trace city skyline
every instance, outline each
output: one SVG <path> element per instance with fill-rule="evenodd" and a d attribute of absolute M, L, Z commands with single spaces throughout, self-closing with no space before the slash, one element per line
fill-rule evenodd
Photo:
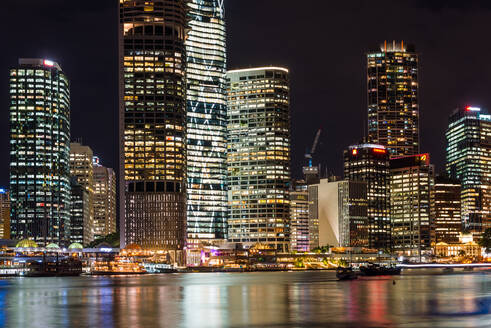
<path fill-rule="evenodd" d="M 274 18 L 271 24 L 265 19 L 274 9 L 274 2 L 263 4 L 257 1 L 251 1 L 246 5 L 239 2 L 225 1 L 227 23 L 229 68 L 269 64 L 288 66 L 291 72 L 292 90 L 292 122 L 296 122 L 292 129 L 292 175 L 300 178 L 304 151 L 311 144 L 316 128 L 323 127 L 319 154 L 314 160 L 322 163 L 329 170 L 341 176 L 342 170 L 342 152 L 348 145 L 358 143 L 363 136 L 366 123 L 362 120 L 366 113 L 363 57 L 385 40 L 401 40 L 415 45 L 421 61 L 420 65 L 421 79 L 420 88 L 421 152 L 430 152 L 436 165 L 436 172 L 443 172 L 445 153 L 443 145 L 447 116 L 460 105 L 470 104 L 485 108 L 491 106 L 491 100 L 486 94 L 485 86 L 489 78 L 482 73 L 491 68 L 480 69 L 474 62 L 485 64 L 481 54 L 468 52 L 461 49 L 472 44 L 472 38 L 464 40 L 458 34 L 459 48 L 453 50 L 463 64 L 453 70 L 450 76 L 445 67 L 449 65 L 448 59 L 441 57 L 455 44 L 443 36 L 443 28 L 436 25 L 432 18 L 439 15 L 442 24 L 448 27 L 452 13 L 463 17 L 460 27 L 473 31 L 483 27 L 462 26 L 479 16 L 491 14 L 487 7 L 482 13 L 478 14 L 479 5 L 460 8 L 434 5 L 430 8 L 414 4 L 406 5 L 408 14 L 425 14 L 417 29 L 430 28 L 430 34 L 422 36 L 397 23 L 390 32 L 384 33 L 381 26 L 377 25 L 371 35 L 367 36 L 366 32 L 349 41 L 341 35 L 330 35 L 332 49 L 342 49 L 343 56 L 318 45 L 309 46 L 311 57 L 323 53 L 331 61 L 338 61 L 340 66 L 327 75 L 321 74 L 327 80 L 321 85 L 315 82 L 321 80 L 314 64 L 301 61 L 298 51 L 290 51 L 285 55 L 276 55 L 290 49 L 291 39 L 300 42 L 297 31 L 289 38 L 290 27 L 283 30 L 270 26 L 274 23 L 283 26 Z M 14 66 L 19 56 L 49 58 L 63 63 L 65 71 L 73 78 L 72 133 L 73 138 L 81 137 L 85 143 L 89 144 L 108 166 L 117 168 L 117 153 L 113 146 L 117 141 L 116 103 L 117 83 L 112 77 L 117 71 L 117 64 L 113 57 L 117 49 L 117 27 L 113 27 L 117 14 L 117 5 L 107 0 L 70 13 L 74 5 L 51 0 L 41 6 L 33 1 L 25 1 L 32 4 L 28 9 L 16 4 L 1 4 L 2 12 L 23 13 L 37 21 L 43 36 L 43 42 L 35 41 L 28 45 L 19 43 L 18 39 L 8 35 L 10 46 L 0 57 L 6 67 Z M 327 115 L 327 108 L 340 108 L 344 101 L 347 111 L 353 115 L 359 115 L 360 120 L 350 123 L 358 133 L 349 133 L 339 127 L 342 120 L 336 110 Z M 89 39 L 80 24 L 84 13 L 94 17 L 94 28 L 99 31 Z M 264 40 L 253 40 L 241 29 L 243 24 L 254 32 L 264 27 L 272 32 L 265 35 Z M 340 17 L 353 14 L 349 6 L 320 4 L 327 12 L 337 11 Z M 92 131 L 84 130 L 89 115 L 96 113 L 102 117 L 101 122 L 95 123 Z M 80 45 L 88 45 L 89 40 L 105 50 L 98 54 L 88 54 Z M 280 10 L 283 15 L 293 16 L 292 2 L 286 1 Z M 40 10 L 53 19 L 48 24 L 35 15 Z M 8 153 L 8 143 L 3 139 L 0 143 L 0 154 Z M 0 184 L 7 186 L 8 173 L 1 173 Z M 325 27 L 313 25 L 317 34 L 328 29 L 329 25 Z M 6 81 L 1 81 L 1 95 L 6 96 Z M 59 8 L 62 14 L 49 13 L 49 8 Z M 243 51 L 238 51 L 244 41 L 251 45 Z M 321 95 L 326 94 L 332 97 L 332 102 L 326 102 Z M 67 31 L 60 31 L 60 35 L 54 33 L 62 24 Z M 0 162 L 1 171 L 6 172 L 8 165 Z M 97 99 L 97 105 L 88 105 L 93 99 Z M 22 36 L 26 31 L 22 27 L 18 33 Z M 64 24 L 68 17 L 74 24 Z M 303 85 L 310 85 L 312 90 L 306 89 Z M 386 23 L 394 20 L 385 17 Z M 67 39 L 69 34 L 76 42 Z M 59 37 L 67 42 L 57 42 Z M 5 136 L 6 125 L 1 133 Z M 250 22 L 244 17 L 252 17 Z M 434 89 L 438 83 L 442 87 Z M 312 121 L 319 122 L 312 126 Z M 433 131 L 438 131 L 433 138 Z M 360 18 L 361 23 L 367 19 Z M 436 39 L 437 43 L 429 42 Z M 308 115 L 303 115 L 307 109 Z M 300 14 L 306 13 L 301 9 Z"/>

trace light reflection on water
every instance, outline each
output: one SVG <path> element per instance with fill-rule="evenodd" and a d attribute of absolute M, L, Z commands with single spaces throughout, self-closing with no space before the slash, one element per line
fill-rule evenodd
<path fill-rule="evenodd" d="M 358 281 L 337 282 L 333 272 L 273 272 L 269 273 L 217 273 L 98 277 L 42 278 L 21 278 L 0 280 L 0 327 L 102 327 L 106 328 L 137 327 L 345 327 L 491 327 L 491 275 L 479 273 L 460 275 L 405 275 L 392 279 L 383 277 L 358 279 Z"/>

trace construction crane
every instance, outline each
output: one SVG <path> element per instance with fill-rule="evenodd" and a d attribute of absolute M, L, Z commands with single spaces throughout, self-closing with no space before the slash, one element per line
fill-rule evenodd
<path fill-rule="evenodd" d="M 305 157 L 307 159 L 308 167 L 312 167 L 312 155 L 314 154 L 318 144 L 320 136 L 322 130 L 320 129 L 319 128 L 315 136 L 313 144 L 311 150 L 306 152 Z"/>

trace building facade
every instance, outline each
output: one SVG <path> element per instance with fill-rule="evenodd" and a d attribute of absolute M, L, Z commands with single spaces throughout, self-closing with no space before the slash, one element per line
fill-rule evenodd
<path fill-rule="evenodd" d="M 390 200 L 393 250 L 398 254 L 414 258 L 420 258 L 431 253 L 431 229 L 432 225 L 431 218 L 431 192 L 434 185 L 434 169 L 430 162 L 429 154 L 419 154 L 419 155 L 399 157 L 390 160 Z"/>
<path fill-rule="evenodd" d="M 186 51 L 185 43 L 187 24 L 187 0 L 120 0 L 120 139 L 121 169 L 120 186 L 121 246 L 134 243 L 148 249 L 161 249 L 170 251 L 181 259 L 186 240 L 186 82 L 185 74 L 186 66 Z"/>
<path fill-rule="evenodd" d="M 116 218 L 116 176 L 114 170 L 101 165 L 98 158 L 96 158 L 93 163 L 94 167 L 94 199 L 93 204 L 94 212 L 93 229 L 94 239 L 100 238 L 117 231 Z"/>
<path fill-rule="evenodd" d="M 9 191 L 3 188 L 0 188 L 0 239 L 10 239 L 10 195 Z"/>
<path fill-rule="evenodd" d="M 290 172 L 290 120 L 289 97 L 289 73 L 287 69 L 274 67 L 264 67 L 239 70 L 235 70 L 227 72 L 228 106 L 228 143 L 227 148 L 229 217 L 228 222 L 228 241 L 247 244 L 261 243 L 282 251 L 288 251 L 290 240 L 289 217 L 290 213 L 289 198 Z"/>
<path fill-rule="evenodd" d="M 198 246 L 200 241 L 225 240 L 227 236 L 226 145 L 226 124 L 227 120 L 226 101 L 227 103 L 225 78 L 226 70 L 226 44 L 225 13 L 223 0 L 192 0 L 188 2 L 189 9 L 188 13 L 190 29 L 186 41 L 187 65 L 187 204 L 187 241 L 188 247 Z"/>
<path fill-rule="evenodd" d="M 90 147 L 82 145 L 81 143 L 75 142 L 70 143 L 70 175 L 75 178 L 78 185 L 82 186 L 86 190 L 88 199 L 88 204 L 83 204 L 88 206 L 89 212 L 89 216 L 84 218 L 83 220 L 73 220 L 73 209 L 72 212 L 72 219 L 71 232 L 77 231 L 77 236 L 72 238 L 80 239 L 78 236 L 80 231 L 82 233 L 81 244 L 87 244 L 94 240 L 93 232 L 94 226 L 94 210 L 93 206 L 94 198 L 93 157 L 93 152 Z M 80 226 L 72 226 L 77 223 L 82 225 Z M 79 191 L 77 191 L 76 197 L 79 197 Z M 72 200 L 75 194 L 72 191 Z"/>
<path fill-rule="evenodd" d="M 88 245 L 92 240 L 93 235 L 91 231 L 92 227 L 90 213 L 91 215 L 91 206 L 89 193 L 86 187 L 77 182 L 76 177 L 72 177 L 71 186 L 70 218 L 70 243 L 78 243 L 84 245 Z"/>
<path fill-rule="evenodd" d="M 491 228 L 491 115 L 476 107 L 466 106 L 455 110 L 450 117 L 449 124 L 446 134 L 447 145 L 446 154 L 446 168 L 448 176 L 461 182 L 461 212 L 464 228 L 478 237 L 486 228 Z"/>
<path fill-rule="evenodd" d="M 367 193 L 368 207 L 367 212 L 368 218 L 369 248 L 391 250 L 390 203 L 390 191 L 389 187 L 390 181 L 389 154 L 385 146 L 373 144 L 360 144 L 351 146 L 344 153 L 344 179 L 351 181 L 361 181 L 367 183 Z"/>
<path fill-rule="evenodd" d="M 69 241 L 70 221 L 70 172 L 69 168 L 70 136 L 70 105 L 69 82 L 58 63 L 42 59 L 20 59 L 17 67 L 10 70 L 10 186 L 11 208 L 11 238 L 19 240 L 24 239 L 34 240 L 38 245 L 43 246 L 53 243 L 67 245 Z"/>
<path fill-rule="evenodd" d="M 304 180 L 294 181 L 290 195 L 290 251 L 305 252 L 310 250 L 309 231 L 309 210 L 308 191 L 308 187 Z"/>
<path fill-rule="evenodd" d="M 462 226 L 463 228 L 461 213 L 461 185 L 459 181 L 454 180 L 441 176 L 435 177 L 435 183 L 433 191 L 434 229 L 434 242 L 438 243 L 442 242 L 447 244 L 458 243 L 460 236 L 463 231 Z"/>
<path fill-rule="evenodd" d="M 317 244 L 312 244 L 311 248 L 327 246 L 336 247 L 369 247 L 369 229 L 367 211 L 368 207 L 367 194 L 367 182 L 357 181 L 320 179 L 320 183 L 308 186 L 309 192 L 309 202 L 311 211 L 309 211 L 309 219 L 317 224 L 312 227 L 312 230 L 318 229 L 312 233 L 317 235 Z"/>
<path fill-rule="evenodd" d="M 368 102 L 368 142 L 386 146 L 391 156 L 397 156 L 414 155 L 419 153 L 419 116 L 418 93 L 418 56 L 413 47 L 393 41 L 391 44 L 386 41 L 380 46 L 380 50 L 367 53 L 367 80 Z"/>

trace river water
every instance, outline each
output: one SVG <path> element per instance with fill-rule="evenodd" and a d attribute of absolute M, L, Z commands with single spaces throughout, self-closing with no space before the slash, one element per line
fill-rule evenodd
<path fill-rule="evenodd" d="M 337 281 L 333 272 L 266 272 L 262 273 L 201 273 L 103 277 L 23 278 L 12 278 L 0 280 L 0 327 L 187 327 L 426 327 L 491 327 L 491 274 L 479 273 L 444 275 L 404 275 L 393 278 L 384 277 L 364 278 L 354 281 Z"/>

